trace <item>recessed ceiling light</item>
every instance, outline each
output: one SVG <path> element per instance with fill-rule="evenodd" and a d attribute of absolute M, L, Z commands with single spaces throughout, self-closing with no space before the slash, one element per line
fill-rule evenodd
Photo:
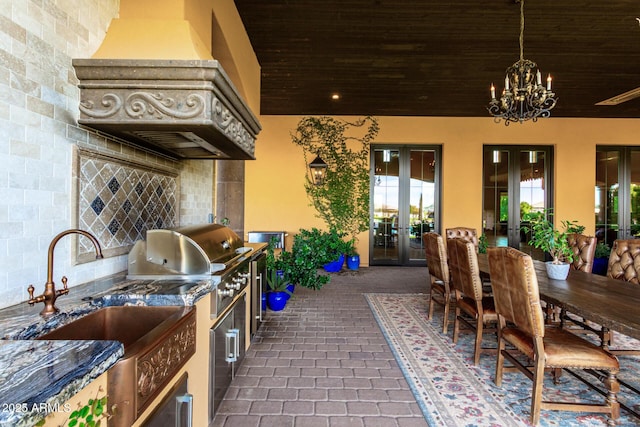
<path fill-rule="evenodd" d="M 335 93 L 331 95 L 331 99 L 334 100 L 339 100 L 341 98 L 340 95 L 341 94 Z"/>

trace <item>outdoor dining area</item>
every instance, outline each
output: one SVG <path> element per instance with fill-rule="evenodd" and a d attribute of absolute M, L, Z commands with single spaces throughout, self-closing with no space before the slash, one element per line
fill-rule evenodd
<path fill-rule="evenodd" d="M 623 396 L 637 397 L 639 390 L 619 377 L 629 357 L 640 353 L 640 341 L 637 349 L 627 345 L 621 350 L 618 337 L 623 336 L 626 344 L 640 340 L 640 290 L 638 279 L 640 260 L 640 240 L 616 240 L 612 248 L 606 276 L 591 274 L 597 238 L 574 233 L 566 235 L 573 255 L 567 279 L 550 279 L 544 263 L 517 249 L 509 247 L 490 247 L 480 250 L 476 230 L 472 228 L 459 227 L 446 229 L 444 236 L 434 232 L 423 233 L 423 238 L 430 281 L 428 319 L 433 322 L 436 305 L 443 307 L 442 333 L 446 334 L 452 329 L 453 343 L 458 342 L 462 328 L 475 332 L 473 362 L 477 366 L 481 357 L 493 358 L 493 381 L 498 388 L 509 375 L 526 375 L 531 381 L 530 422 L 535 425 L 539 424 L 542 410 L 606 413 L 608 425 L 617 425 L 622 409 L 640 424 L 640 416 L 633 406 L 625 404 Z M 562 387 L 559 380 L 562 375 L 571 375 L 601 394 L 600 402 L 556 401 L 557 394 L 543 383 L 545 375 L 553 378 L 553 387 Z M 578 370 L 588 375 L 577 375 Z"/>

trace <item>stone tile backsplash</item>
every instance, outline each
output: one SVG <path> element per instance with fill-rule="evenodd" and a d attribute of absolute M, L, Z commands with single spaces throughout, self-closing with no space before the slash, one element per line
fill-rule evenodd
<path fill-rule="evenodd" d="M 102 245 L 105 257 L 127 253 L 135 241 L 145 238 L 146 229 L 169 228 L 178 226 L 179 202 L 179 184 L 177 175 L 157 170 L 153 170 L 134 163 L 105 156 L 81 149 L 78 156 L 79 167 L 78 200 L 78 224 L 79 228 L 91 231 Z M 94 258 L 94 250 L 88 239 L 79 239 L 78 260 L 82 261 Z"/>

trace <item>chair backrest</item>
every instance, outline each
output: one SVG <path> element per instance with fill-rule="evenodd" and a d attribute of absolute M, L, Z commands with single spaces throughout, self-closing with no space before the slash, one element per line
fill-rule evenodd
<path fill-rule="evenodd" d="M 482 282 L 480 276 L 476 250 L 473 243 L 465 241 L 459 238 L 447 239 L 447 251 L 451 276 L 451 284 L 454 289 L 461 291 L 464 295 L 477 301 L 482 300 Z"/>
<path fill-rule="evenodd" d="M 508 322 L 515 324 L 519 329 L 534 337 L 544 337 L 544 319 L 540 303 L 537 277 L 535 273 L 533 262 L 530 256 L 520 251 L 510 247 L 489 247 L 487 251 L 490 270 L 492 288 L 496 312 Z"/>
<path fill-rule="evenodd" d="M 595 250 L 597 243 L 597 238 L 593 236 L 589 236 L 573 233 L 569 233 L 567 235 L 568 245 L 572 248 L 574 256 L 573 257 L 573 261 L 571 265 L 573 269 L 584 272 L 591 273 L 593 266 L 593 262 L 595 255 Z"/>
<path fill-rule="evenodd" d="M 429 274 L 442 281 L 448 286 L 450 279 L 450 274 L 444 242 L 442 236 L 434 232 L 427 232 L 422 235 L 423 242 Z"/>
<path fill-rule="evenodd" d="M 640 273 L 640 239 L 629 239 L 625 240 L 619 239 L 614 241 L 609 259 L 607 271 L 607 276 L 612 278 L 626 281 L 638 284 Z"/>
<path fill-rule="evenodd" d="M 474 244 L 477 253 L 479 243 L 476 229 L 472 228 L 462 227 L 457 227 L 453 228 L 449 228 L 445 230 L 447 240 L 457 238 Z"/>

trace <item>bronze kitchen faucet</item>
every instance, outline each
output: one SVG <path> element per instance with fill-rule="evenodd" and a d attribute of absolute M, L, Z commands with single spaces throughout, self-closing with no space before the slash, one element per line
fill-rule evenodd
<path fill-rule="evenodd" d="M 55 284 L 53 280 L 53 273 L 54 251 L 57 242 L 63 237 L 69 234 L 80 234 L 90 239 L 95 247 L 96 253 L 96 259 L 101 259 L 103 257 L 100 245 L 97 239 L 90 233 L 86 231 L 78 229 L 70 229 L 60 233 L 54 237 L 49 246 L 48 253 L 48 257 L 47 280 L 44 293 L 36 297 L 33 296 L 35 288 L 31 283 L 28 288 L 30 298 L 27 302 L 32 306 L 36 303 L 43 302 L 45 306 L 40 313 L 41 316 L 49 316 L 59 311 L 55 304 L 57 297 L 63 295 L 68 294 L 69 290 L 67 286 L 67 280 L 66 276 L 62 277 L 63 289 L 59 290 L 55 290 Z"/>

